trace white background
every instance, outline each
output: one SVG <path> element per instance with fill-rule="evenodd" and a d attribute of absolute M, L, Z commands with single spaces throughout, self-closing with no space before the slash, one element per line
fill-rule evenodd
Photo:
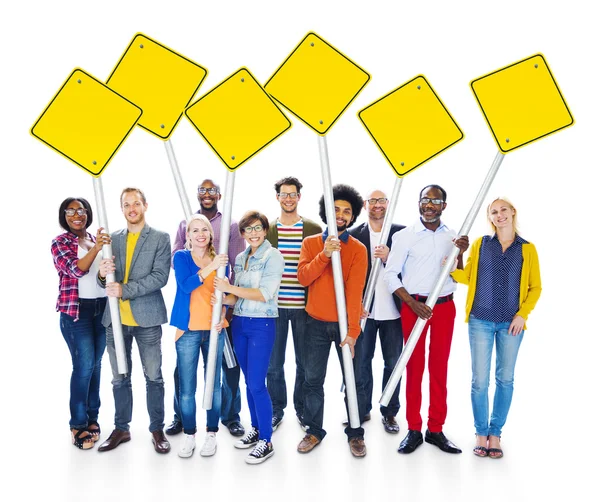
<path fill-rule="evenodd" d="M 3 263 L 2 439 L 3 493 L 10 501 L 50 495 L 53 500 L 166 500 L 212 496 L 219 500 L 276 498 L 294 500 L 316 499 L 515 500 L 555 498 L 588 499 L 597 470 L 598 330 L 595 322 L 597 265 L 591 237 L 597 233 L 598 184 L 596 147 L 598 132 L 597 16 L 584 1 L 412 2 L 129 2 L 22 2 L 3 7 L 0 34 L 2 45 L 1 110 Z M 144 383 L 137 353 L 134 357 L 134 413 L 131 442 L 112 452 L 80 451 L 69 444 L 68 387 L 71 360 L 54 311 L 58 282 L 49 251 L 51 239 L 58 234 L 57 207 L 67 195 L 94 199 L 91 177 L 31 136 L 28 130 L 72 70 L 78 66 L 104 81 L 136 32 L 142 32 L 209 69 L 199 96 L 244 65 L 263 83 L 309 30 L 316 32 L 372 74 L 371 81 L 328 135 L 332 181 L 351 184 L 363 193 L 372 187 L 392 189 L 394 174 L 356 118 L 358 110 L 420 73 L 426 76 L 465 133 L 464 140 L 405 178 L 394 221 L 406 224 L 416 220 L 418 191 L 429 182 L 443 185 L 449 194 L 444 220 L 458 230 L 498 149 L 469 89 L 470 80 L 541 51 L 545 56 L 575 117 L 576 125 L 507 155 L 487 200 L 499 194 L 510 196 L 519 212 L 523 236 L 538 246 L 544 291 L 529 323 L 517 365 L 514 402 L 503 434 L 504 460 L 476 459 L 470 451 L 474 441 L 470 400 L 470 359 L 466 326 L 463 322 L 464 290 L 458 290 L 455 337 L 450 360 L 447 435 L 465 451 L 461 456 L 450 456 L 426 444 L 409 457 L 395 452 L 407 429 L 402 407 L 400 436 L 384 434 L 376 406 L 366 429 L 367 458 L 352 459 L 340 423 L 343 417 L 339 367 L 332 354 L 326 389 L 325 442 L 305 457 L 294 451 L 302 435 L 291 410 L 274 436 L 275 456 L 262 466 L 247 466 L 226 430 L 219 432 L 219 450 L 214 458 L 177 458 L 181 436 L 173 439 L 173 452 L 161 457 L 153 451 L 147 427 Z M 281 176 L 296 175 L 304 184 L 301 213 L 316 220 L 321 187 L 316 134 L 294 118 L 292 129 L 237 171 L 233 214 L 237 219 L 246 209 L 257 208 L 272 218 L 279 214 L 272 183 Z M 110 230 L 124 227 L 117 196 L 126 185 L 140 186 L 148 194 L 148 223 L 173 235 L 183 215 L 162 142 L 137 127 L 103 174 Z M 225 168 L 184 117 L 171 138 L 193 208 L 197 183 L 208 176 L 224 182 Z M 175 356 L 172 327 L 164 327 L 163 372 L 166 384 L 166 423 L 170 422 Z M 111 430 L 113 410 L 109 363 L 105 356 L 101 387 L 103 440 Z M 471 231 L 472 239 L 487 231 L 482 213 Z M 173 276 L 164 291 L 169 310 L 175 293 Z M 380 379 L 381 361 L 376 357 L 375 381 Z M 243 421 L 248 427 L 250 418 L 244 403 Z M 204 413 L 198 410 L 199 428 L 204 426 Z"/>

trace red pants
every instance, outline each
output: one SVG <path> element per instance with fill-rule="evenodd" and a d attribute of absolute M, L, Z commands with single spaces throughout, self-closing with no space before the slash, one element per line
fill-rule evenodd
<path fill-rule="evenodd" d="M 456 311 L 453 300 L 433 306 L 433 315 L 427 322 L 411 356 L 407 365 L 406 390 L 406 416 L 409 430 L 421 431 L 422 427 L 421 409 L 422 395 L 421 391 L 422 381 L 425 365 L 425 344 L 427 332 L 430 331 L 429 355 L 428 363 L 430 386 L 430 401 L 428 423 L 428 429 L 432 432 L 441 432 L 447 415 L 447 370 Z M 401 309 L 401 320 L 404 339 L 406 343 L 418 318 L 416 314 L 404 303 Z"/>

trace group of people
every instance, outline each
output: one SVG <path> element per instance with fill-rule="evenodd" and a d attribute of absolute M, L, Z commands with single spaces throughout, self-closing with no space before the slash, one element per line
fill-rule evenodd
<path fill-rule="evenodd" d="M 383 190 L 372 190 L 363 197 L 352 187 L 342 184 L 333 186 L 336 235 L 298 213 L 302 184 L 293 176 L 274 183 L 281 214 L 271 222 L 260 211 L 247 211 L 238 222 L 231 221 L 227 254 L 217 254 L 221 234 L 220 187 L 208 178 L 198 186 L 199 211 L 178 227 L 172 252 L 168 235 L 146 224 L 147 200 L 139 188 L 124 188 L 119 201 L 128 226 L 109 235 L 100 227 L 95 236 L 87 231 L 93 221 L 92 207 L 84 198 L 66 198 L 59 208 L 59 225 L 66 231 L 52 241 L 52 254 L 59 278 L 60 327 L 73 359 L 70 400 L 72 444 L 82 449 L 91 449 L 102 434 L 98 421 L 101 358 L 108 348 L 115 405 L 114 429 L 98 449 L 106 452 L 131 439 L 129 425 L 132 415 L 131 352 L 134 338 L 138 346 L 147 388 L 147 402 L 153 446 L 159 454 L 171 451 L 166 435 L 185 434 L 178 456 L 190 457 L 196 448 L 196 399 L 198 362 L 202 351 L 206 371 L 211 330 L 217 333 L 216 365 L 212 405 L 206 413 L 206 435 L 199 454 L 205 457 L 216 454 L 219 420 L 237 440 L 234 447 L 251 450 L 245 462 L 257 465 L 274 455 L 272 435 L 283 419 L 288 397 L 284 368 L 288 331 L 291 324 L 296 366 L 293 401 L 296 418 L 305 433 L 296 450 L 307 454 L 324 440 L 324 383 L 332 341 L 343 372 L 342 347 L 348 345 L 353 357 L 360 426 L 345 422 L 350 452 L 356 457 L 366 456 L 363 423 L 371 419 L 373 384 L 372 364 L 378 335 L 384 363 L 382 390 L 386 386 L 404 345 L 419 317 L 427 323 L 406 368 L 406 414 L 408 430 L 397 451 L 409 455 L 423 443 L 421 404 L 427 333 L 429 337 L 428 371 L 430 400 L 425 441 L 449 453 L 462 453 L 442 432 L 447 412 L 447 372 L 456 309 L 452 298 L 458 282 L 468 285 L 466 308 L 473 370 L 471 394 L 476 436 L 474 455 L 502 458 L 500 439 L 512 398 L 514 369 L 527 318 L 542 293 L 537 249 L 518 234 L 516 208 L 505 198 L 494 199 L 485 211 L 493 233 L 475 240 L 465 265 L 462 256 L 469 246 L 468 236 L 458 236 L 440 220 L 448 199 L 444 188 L 433 184 L 421 190 L 418 200 L 419 219 L 408 227 L 392 224 L 386 244 L 379 244 L 389 200 Z M 161 291 L 173 266 L 177 289 L 169 323 L 175 327 L 174 422 L 165 429 L 161 342 L 162 326 L 169 319 Z M 349 333 L 341 340 L 331 257 L 340 252 Z M 118 298 L 128 373 L 119 374 L 108 297 Z M 387 406 L 379 406 L 384 430 L 394 435 L 401 431 L 396 418 L 400 408 L 398 383 Z M 460 248 L 453 272 L 445 281 L 433 309 L 425 304 L 454 245 Z M 240 422 L 239 368 L 244 373 L 251 424 L 247 430 Z M 366 282 L 376 258 L 383 264 L 370 305 L 363 305 Z M 491 415 L 488 400 L 490 367 L 494 343 L 496 347 L 496 387 Z M 238 364 L 230 368 L 223 354 L 227 336 Z M 213 324 L 213 306 L 222 299 L 221 318 Z M 102 245 L 112 243 L 113 258 L 102 258 Z M 366 223 L 353 227 L 363 208 L 368 212 Z M 327 223 L 323 196 L 318 210 L 322 221 Z"/>

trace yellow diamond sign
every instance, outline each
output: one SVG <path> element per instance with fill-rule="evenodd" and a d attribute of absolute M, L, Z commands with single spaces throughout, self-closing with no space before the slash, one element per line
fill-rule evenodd
<path fill-rule="evenodd" d="M 505 153 L 525 145 L 573 124 L 574 120 L 553 76 L 542 54 L 538 54 L 488 74 L 472 81 L 471 87 L 500 150 Z"/>
<path fill-rule="evenodd" d="M 107 80 L 107 85 L 143 109 L 143 115 L 139 122 L 140 127 L 164 140 L 169 138 L 182 116 L 185 109 L 193 98 L 207 74 L 206 69 L 169 48 L 142 34 L 136 34 Z"/>
<path fill-rule="evenodd" d="M 265 84 L 265 89 L 278 102 L 319 134 L 324 136 L 369 81 L 370 75 L 339 51 L 314 33 L 309 33 L 300 43 Z"/>
<path fill-rule="evenodd" d="M 291 123 L 247 69 L 241 68 L 186 109 L 185 114 L 200 134 L 219 157 L 230 171 L 233 171 L 291 127 Z"/>
<path fill-rule="evenodd" d="M 359 118 L 386 159 L 399 177 L 404 176 L 443 151 L 463 139 L 464 135 L 455 121 L 424 76 L 417 76 L 366 107 L 358 113 Z"/>
<path fill-rule="evenodd" d="M 31 129 L 33 135 L 95 177 L 99 176 L 135 126 L 142 113 L 141 109 L 81 69 L 75 69 L 62 86 Z"/>

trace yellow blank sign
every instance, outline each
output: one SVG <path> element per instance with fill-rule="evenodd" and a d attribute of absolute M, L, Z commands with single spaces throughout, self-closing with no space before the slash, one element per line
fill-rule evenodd
<path fill-rule="evenodd" d="M 137 34 L 130 44 L 107 80 L 107 85 L 143 109 L 143 115 L 139 122 L 141 127 L 164 140 L 168 139 L 174 130 L 184 111 L 193 98 L 207 74 L 207 69 L 142 34 Z"/>
<path fill-rule="evenodd" d="M 265 88 L 272 97 L 319 134 L 325 135 L 370 79 L 370 75 L 344 55 L 314 33 L 309 33 L 300 43 L 265 84 Z"/>
<path fill-rule="evenodd" d="M 361 121 L 383 154 L 398 176 L 402 177 L 464 138 L 463 133 L 424 76 L 417 76 L 360 111 L 358 115 Z"/>
<path fill-rule="evenodd" d="M 233 171 L 291 127 L 291 123 L 247 69 L 241 68 L 185 110 L 186 115 L 200 134 L 224 163 L 229 170 Z"/>
<path fill-rule="evenodd" d="M 54 97 L 31 129 L 33 135 L 95 177 L 99 176 L 136 124 L 142 113 L 141 109 L 81 69 L 75 69 Z"/>
<path fill-rule="evenodd" d="M 471 81 L 471 87 L 501 152 L 508 152 L 572 125 L 574 120 L 551 72 L 542 54 L 538 54 Z"/>

